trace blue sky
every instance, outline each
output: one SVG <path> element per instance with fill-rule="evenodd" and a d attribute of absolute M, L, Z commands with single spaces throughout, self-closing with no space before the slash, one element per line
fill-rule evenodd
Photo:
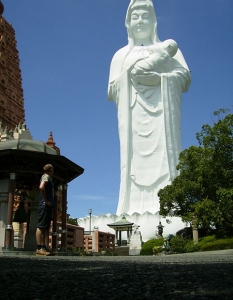
<path fill-rule="evenodd" d="M 27 125 L 35 140 L 47 141 L 50 131 L 52 131 L 54 139 L 62 154 L 85 169 L 84 174 L 68 184 L 68 212 L 73 218 L 86 216 L 90 207 L 95 215 L 116 212 L 118 197 L 120 173 L 119 146 L 116 109 L 115 104 L 107 101 L 107 88 L 110 64 L 112 57 L 117 50 L 127 44 L 127 35 L 124 22 L 129 0 L 18 0 L 2 0 L 5 7 L 3 16 L 15 29 L 22 73 Z M 212 112 L 221 108 L 232 108 L 233 100 L 233 0 L 158 0 L 154 1 L 158 22 L 158 33 L 161 40 L 172 38 L 177 42 L 191 70 L 192 82 L 189 91 L 183 95 L 182 108 L 182 150 L 197 144 L 195 134 L 201 130 L 202 124 L 213 124 Z"/>

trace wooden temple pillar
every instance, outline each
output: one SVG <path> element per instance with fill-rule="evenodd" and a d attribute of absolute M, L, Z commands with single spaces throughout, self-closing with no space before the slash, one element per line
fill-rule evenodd
<path fill-rule="evenodd" d="M 61 250 L 62 252 L 66 252 L 67 244 L 67 209 L 67 187 L 68 187 L 67 183 L 63 183 L 62 186 L 62 230 L 61 235 L 62 233 L 61 240 Z"/>
<path fill-rule="evenodd" d="M 16 178 L 16 174 L 14 173 L 10 173 L 9 187 L 8 202 L 7 221 L 6 227 L 5 244 L 5 248 L 6 250 L 10 250 L 14 247 L 12 247 L 13 229 L 12 221 L 13 217 L 13 211 L 14 197 L 16 184 L 15 180 Z"/>
<path fill-rule="evenodd" d="M 122 243 L 122 231 L 120 229 L 119 234 L 119 245 L 123 244 Z"/>
<path fill-rule="evenodd" d="M 128 228 L 127 231 L 127 244 L 131 243 L 130 242 L 130 228 Z"/>
<path fill-rule="evenodd" d="M 7 221 L 8 203 L 8 199 L 9 183 L 9 179 L 2 179 L 4 180 L 0 180 L 0 251 L 3 249 L 5 249 L 5 245 L 6 229 Z"/>
<path fill-rule="evenodd" d="M 39 186 L 38 187 L 34 187 L 29 193 L 29 198 L 31 199 L 31 203 L 29 207 L 30 219 L 29 223 L 28 224 L 28 229 L 25 235 L 24 248 L 24 250 L 29 251 L 35 251 L 37 245 L 36 244 L 36 234 L 38 219 L 38 215 L 39 197 L 40 193 Z"/>
<path fill-rule="evenodd" d="M 58 200 L 58 187 L 55 187 L 54 199 L 53 216 L 52 234 L 52 250 L 55 251 L 56 251 L 57 247 L 57 218 L 58 204 L 57 206 Z"/>
<path fill-rule="evenodd" d="M 115 245 L 118 245 L 118 230 L 116 227 L 115 232 Z"/>

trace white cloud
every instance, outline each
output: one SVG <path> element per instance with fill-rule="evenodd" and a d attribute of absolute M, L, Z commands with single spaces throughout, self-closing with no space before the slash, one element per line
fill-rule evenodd
<path fill-rule="evenodd" d="M 107 196 L 89 195 L 73 195 L 69 197 L 70 199 L 82 201 L 91 201 L 96 202 L 94 201 L 101 203 L 105 205 L 109 205 L 111 203 L 117 203 L 118 199 L 118 197 L 117 195 L 113 196 L 113 195 L 107 197 Z"/>
<path fill-rule="evenodd" d="M 94 201 L 98 200 L 98 201 L 102 200 L 106 200 L 106 197 L 102 196 L 90 195 L 76 195 L 73 197 L 77 200 L 90 200 Z"/>

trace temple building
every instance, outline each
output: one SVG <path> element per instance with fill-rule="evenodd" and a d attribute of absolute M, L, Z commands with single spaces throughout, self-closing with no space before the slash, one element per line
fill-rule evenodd
<path fill-rule="evenodd" d="M 23 91 L 19 55 L 16 45 L 15 31 L 10 23 L 3 18 L 4 6 L 0 0 L 0 167 L 0 250 L 10 251 L 16 249 L 23 249 L 29 251 L 35 251 L 36 247 L 35 234 L 38 216 L 39 184 L 44 164 L 51 163 L 54 167 L 54 173 L 53 177 L 54 187 L 55 203 L 53 211 L 53 220 L 51 228 L 50 246 L 55 250 L 59 248 L 63 251 L 70 247 L 83 247 L 83 228 L 67 224 L 68 215 L 67 212 L 67 189 L 68 183 L 82 174 L 84 169 L 67 158 L 61 155 L 60 150 L 53 139 L 52 131 L 50 133 L 47 142 L 35 141 L 27 127 L 25 121 L 25 115 Z"/>
<path fill-rule="evenodd" d="M 108 232 L 102 232 L 98 230 L 92 231 L 86 234 L 83 227 L 69 223 L 69 215 L 67 212 L 68 202 L 67 195 L 68 183 L 84 173 L 83 168 L 62 155 L 53 138 L 52 130 L 49 134 L 48 140 L 44 142 L 34 140 L 26 125 L 23 93 L 19 54 L 17 50 L 16 43 L 15 32 L 11 24 L 6 21 L 3 17 L 4 7 L 0 0 L 0 252 L 7 254 L 11 251 L 17 255 L 18 251 L 22 251 L 27 254 L 35 254 L 36 246 L 36 241 L 35 234 L 37 226 L 38 214 L 39 184 L 44 165 L 49 163 L 53 165 L 54 169 L 53 179 L 54 189 L 54 197 L 53 218 L 50 229 L 49 244 L 52 251 L 68 252 L 66 250 L 81 249 L 88 252 L 111 251 L 115 250 L 114 235 Z"/>
<path fill-rule="evenodd" d="M 19 123 L 23 124 L 25 121 L 24 98 L 23 96 L 22 81 L 20 66 L 19 54 L 17 48 L 17 44 L 15 36 L 15 31 L 11 24 L 4 19 L 2 15 L 4 11 L 4 7 L 2 2 L 0 2 L 0 118 L 3 128 L 7 127 L 9 130 L 13 130 Z"/>

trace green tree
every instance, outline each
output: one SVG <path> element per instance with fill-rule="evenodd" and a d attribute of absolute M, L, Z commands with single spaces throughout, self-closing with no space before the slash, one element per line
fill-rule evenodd
<path fill-rule="evenodd" d="M 68 218 L 67 223 L 70 224 L 74 225 L 78 225 L 77 220 L 76 218 Z"/>
<path fill-rule="evenodd" d="M 202 130 L 196 135 L 200 146 L 192 146 L 180 153 L 178 168 L 180 175 L 173 180 L 172 184 L 159 191 L 160 205 L 160 214 L 164 216 L 171 215 L 181 216 L 182 220 L 204 228 L 208 228 L 213 225 L 217 228 L 224 227 L 233 234 L 233 115 L 229 110 L 221 109 L 213 113 L 217 119 L 212 126 L 207 124 L 202 126 Z"/>

